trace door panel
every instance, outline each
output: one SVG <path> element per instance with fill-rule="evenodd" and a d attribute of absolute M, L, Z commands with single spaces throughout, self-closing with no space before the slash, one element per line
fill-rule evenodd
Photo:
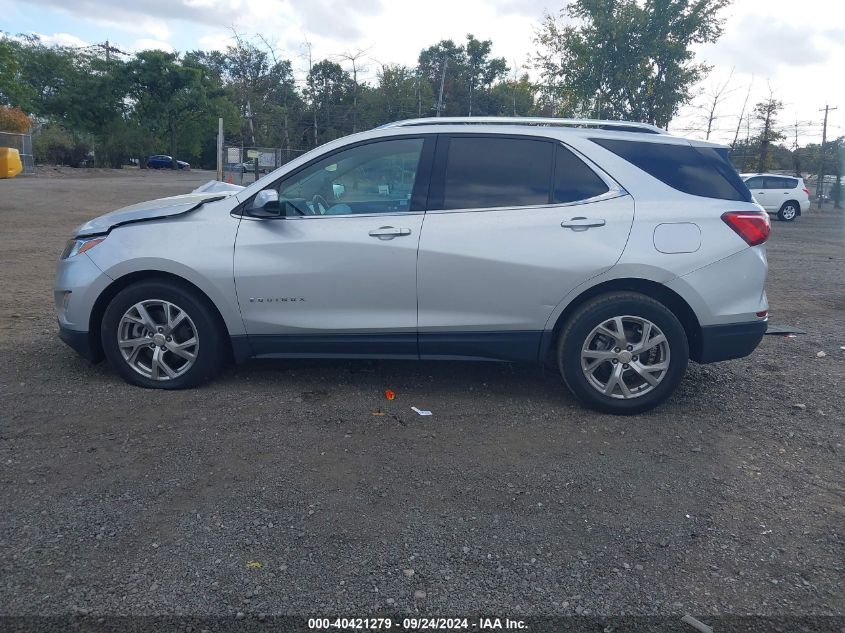
<path fill-rule="evenodd" d="M 773 205 L 772 202 L 772 190 L 756 189 L 752 190 L 752 194 L 757 202 L 767 210 L 767 211 L 772 210 Z"/>
<path fill-rule="evenodd" d="M 416 330 L 416 251 L 423 217 L 422 213 L 374 216 L 308 217 L 265 221 L 243 219 L 239 229 L 235 252 L 235 272 L 238 298 L 247 334 L 318 334 L 389 331 L 395 332 Z M 379 232 L 384 226 L 406 231 L 395 237 L 371 236 L 370 231 Z"/>
<path fill-rule="evenodd" d="M 275 184 L 283 211 L 291 215 L 277 219 L 255 219 L 245 215 L 239 225 L 234 260 L 236 290 L 245 328 L 255 353 L 289 356 L 363 356 L 417 355 L 416 340 L 417 316 L 416 259 L 424 206 L 419 200 L 427 189 L 434 138 L 395 137 L 383 140 L 360 143 L 328 154 Z"/>
<path fill-rule="evenodd" d="M 462 334 L 499 332 L 511 332 L 506 344 L 526 339 L 518 333 L 533 333 L 537 340 L 554 308 L 568 292 L 584 281 L 607 270 L 615 264 L 623 250 L 633 221 L 634 203 L 629 195 L 582 204 L 489 210 L 428 212 L 425 220 L 419 247 L 418 273 L 420 356 L 447 356 L 450 346 L 443 333 L 448 331 L 455 340 L 452 349 L 461 350 L 465 347 Z M 479 338 L 470 336 L 466 342 L 477 348 Z"/>

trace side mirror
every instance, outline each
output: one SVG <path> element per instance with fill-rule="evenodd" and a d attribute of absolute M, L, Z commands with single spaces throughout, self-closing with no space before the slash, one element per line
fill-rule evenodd
<path fill-rule="evenodd" d="M 255 197 L 252 202 L 245 210 L 247 215 L 257 218 L 266 219 L 271 219 L 283 217 L 282 211 L 279 202 L 278 192 L 273 189 L 266 189 L 259 192 Z"/>

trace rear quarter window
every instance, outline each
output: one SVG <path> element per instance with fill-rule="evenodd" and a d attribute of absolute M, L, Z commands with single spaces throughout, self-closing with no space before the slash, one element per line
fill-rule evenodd
<path fill-rule="evenodd" d="M 711 198 L 748 202 L 752 200 L 751 193 L 736 171 L 724 155 L 714 148 L 626 140 L 591 138 L 593 142 L 610 151 L 676 190 L 693 195 Z"/>
<path fill-rule="evenodd" d="M 604 194 L 609 190 L 608 186 L 582 161 L 570 151 L 561 146 L 557 146 L 555 158 L 555 172 L 553 196 L 553 203 L 566 203 L 585 200 Z"/>

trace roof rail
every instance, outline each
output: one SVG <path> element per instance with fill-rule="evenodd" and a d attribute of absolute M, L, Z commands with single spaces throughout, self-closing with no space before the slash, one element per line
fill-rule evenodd
<path fill-rule="evenodd" d="M 450 125 L 473 124 L 500 125 L 553 126 L 590 128 L 659 134 L 668 134 L 665 130 L 654 125 L 637 122 L 607 120 L 539 117 L 506 117 L 481 116 L 477 117 L 433 117 L 403 120 L 384 124 L 380 128 L 410 127 L 428 125 Z"/>

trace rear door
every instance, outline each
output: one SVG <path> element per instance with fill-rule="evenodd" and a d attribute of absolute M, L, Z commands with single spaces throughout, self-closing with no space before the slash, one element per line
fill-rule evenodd
<path fill-rule="evenodd" d="M 313 162 L 276 184 L 281 205 L 291 214 L 281 219 L 256 219 L 243 216 L 237 236 L 234 267 L 238 301 L 255 355 L 291 356 L 316 355 L 417 356 L 416 261 L 434 139 L 418 136 L 382 139 L 342 149 Z"/>
<path fill-rule="evenodd" d="M 797 189 L 798 185 L 798 181 L 796 178 L 786 177 L 777 178 L 776 202 L 778 209 L 786 202 L 790 200 L 798 200 L 798 195 L 800 191 Z"/>
<path fill-rule="evenodd" d="M 633 220 L 634 200 L 596 172 L 578 156 L 558 142 L 537 137 L 469 134 L 439 136 L 429 203 L 420 242 L 418 264 L 419 329 L 420 355 L 425 358 L 470 357 L 515 360 L 536 360 L 541 334 L 554 307 L 577 285 L 613 266 L 623 251 Z"/>

